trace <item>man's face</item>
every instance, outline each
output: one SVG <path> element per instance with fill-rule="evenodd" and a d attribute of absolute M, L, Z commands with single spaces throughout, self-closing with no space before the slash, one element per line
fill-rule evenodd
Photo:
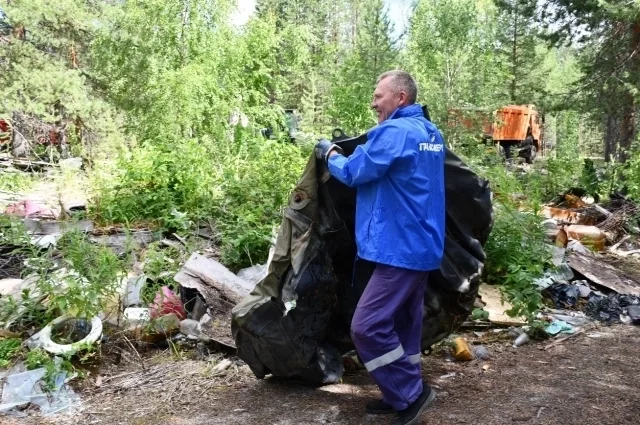
<path fill-rule="evenodd" d="M 378 123 L 381 123 L 385 120 L 400 106 L 405 106 L 407 98 L 406 92 L 402 91 L 398 92 L 394 91 L 390 83 L 392 78 L 387 77 L 379 82 L 374 92 L 371 107 L 376 111 L 378 119 Z"/>

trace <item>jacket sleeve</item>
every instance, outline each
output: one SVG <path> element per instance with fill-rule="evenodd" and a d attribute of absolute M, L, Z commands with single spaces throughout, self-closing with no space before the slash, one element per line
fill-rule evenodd
<path fill-rule="evenodd" d="M 396 159 L 400 157 L 404 149 L 406 130 L 397 126 L 386 125 L 372 129 L 369 133 L 367 143 L 356 148 L 352 155 L 348 157 L 341 155 L 334 155 L 329 158 L 328 167 L 332 176 L 348 186 L 354 187 L 381 179 Z"/>

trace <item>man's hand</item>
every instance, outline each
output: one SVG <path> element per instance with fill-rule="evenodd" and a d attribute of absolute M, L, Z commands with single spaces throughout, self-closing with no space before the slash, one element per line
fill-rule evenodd
<path fill-rule="evenodd" d="M 325 139 L 321 139 L 316 145 L 314 150 L 317 158 L 327 162 L 329 158 L 332 154 L 338 153 L 342 153 L 342 149 L 338 146 Z"/>

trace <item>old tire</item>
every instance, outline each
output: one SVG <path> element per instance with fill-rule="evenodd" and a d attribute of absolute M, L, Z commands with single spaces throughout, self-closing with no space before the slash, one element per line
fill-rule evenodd
<path fill-rule="evenodd" d="M 12 152 L 12 156 L 19 158 L 27 156 L 28 147 L 28 143 L 25 137 L 20 133 L 14 129 L 12 132 L 11 142 Z"/>

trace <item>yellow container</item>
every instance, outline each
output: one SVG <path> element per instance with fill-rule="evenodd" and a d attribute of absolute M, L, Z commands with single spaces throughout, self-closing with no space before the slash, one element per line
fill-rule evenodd
<path fill-rule="evenodd" d="M 453 354 L 456 359 L 462 361 L 469 361 L 474 360 L 475 357 L 473 351 L 470 346 L 465 339 L 459 337 L 453 340 Z"/>

